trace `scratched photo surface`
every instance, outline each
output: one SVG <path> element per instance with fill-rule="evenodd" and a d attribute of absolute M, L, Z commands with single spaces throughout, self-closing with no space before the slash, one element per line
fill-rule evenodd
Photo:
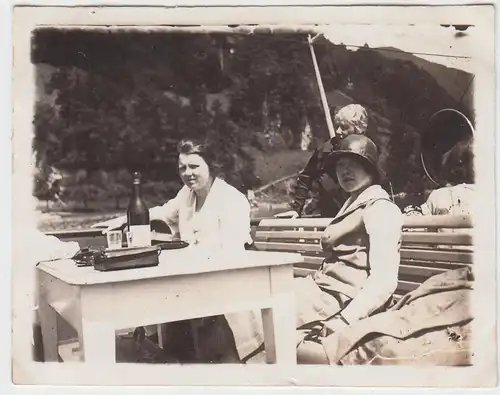
<path fill-rule="evenodd" d="M 494 129 L 493 7 L 414 7 L 410 21 L 407 7 L 384 7 L 384 13 L 369 6 L 328 8 L 302 7 L 291 17 L 283 7 L 201 9 L 24 7 L 15 9 L 14 50 L 14 204 L 23 215 L 13 220 L 13 381 L 19 384 L 202 385 L 496 386 L 493 136 Z M 134 211 L 146 206 L 146 223 L 133 222 Z M 146 241 L 140 241 L 133 225 L 147 226 Z M 16 234 L 28 239 L 35 249 L 16 241 Z M 118 249 L 111 249 L 112 230 L 118 238 Z"/>

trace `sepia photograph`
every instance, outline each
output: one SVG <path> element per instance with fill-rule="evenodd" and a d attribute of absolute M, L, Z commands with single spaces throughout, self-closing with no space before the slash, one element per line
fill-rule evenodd
<path fill-rule="evenodd" d="M 201 385 L 495 386 L 497 378 L 494 163 L 494 7 L 488 6 L 404 7 L 333 7 L 301 7 L 288 14 L 290 7 L 198 9 L 83 7 L 16 7 L 14 11 L 13 175 L 12 348 L 13 379 L 16 384 Z"/>

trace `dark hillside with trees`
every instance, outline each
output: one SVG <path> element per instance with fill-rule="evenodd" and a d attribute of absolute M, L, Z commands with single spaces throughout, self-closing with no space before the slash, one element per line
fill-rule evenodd
<path fill-rule="evenodd" d="M 173 195 L 180 184 L 177 176 L 175 147 L 179 139 L 190 136 L 205 136 L 216 142 L 227 180 L 243 191 L 259 187 L 265 182 L 256 170 L 254 152 L 299 151 L 306 124 L 310 126 L 313 138 L 310 148 L 327 138 L 328 134 L 306 36 L 302 34 L 212 34 L 96 31 L 41 29 L 34 33 L 32 43 L 32 61 L 37 67 L 38 99 L 36 105 L 34 146 L 40 170 L 34 193 L 42 200 L 51 195 L 47 190 L 48 168 L 63 174 L 59 198 L 80 201 L 85 208 L 91 200 L 107 200 L 118 208 L 129 193 L 130 172 L 142 171 L 146 183 L 145 188 L 152 200 L 163 201 Z M 408 60 L 392 59 L 366 47 L 353 52 L 321 38 L 314 44 L 326 91 L 339 90 L 389 121 L 391 133 L 387 170 L 396 191 L 417 192 L 425 189 L 427 184 L 417 156 L 419 134 L 432 114 L 445 106 L 468 112 L 431 74 Z M 304 164 L 297 162 L 286 171 L 293 173 Z M 283 173 L 269 168 L 268 174 Z"/>

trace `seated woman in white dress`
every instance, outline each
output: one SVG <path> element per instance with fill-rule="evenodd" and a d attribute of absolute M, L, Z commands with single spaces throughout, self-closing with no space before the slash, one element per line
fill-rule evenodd
<path fill-rule="evenodd" d="M 216 153 L 209 143 L 203 143 L 191 139 L 181 141 L 178 146 L 178 165 L 179 173 L 184 185 L 175 197 L 164 204 L 150 209 L 150 221 L 159 220 L 166 222 L 174 234 L 190 244 L 206 248 L 239 249 L 244 249 L 246 244 L 251 244 L 252 240 L 250 236 L 250 205 L 245 195 L 219 177 L 221 168 L 216 161 Z M 126 215 L 93 225 L 93 227 L 105 227 L 104 233 L 114 229 L 121 228 L 127 221 Z"/>
<path fill-rule="evenodd" d="M 217 152 L 209 142 L 201 142 L 190 139 L 181 141 L 178 146 L 178 170 L 184 185 L 175 197 L 164 204 L 150 209 L 150 220 L 161 220 L 167 223 L 173 233 L 191 245 L 187 248 L 195 248 L 208 253 L 221 251 L 234 252 L 242 251 L 253 243 L 250 233 L 250 205 L 246 196 L 220 178 L 221 167 L 217 163 Z M 100 223 L 93 227 L 105 227 L 104 232 L 120 228 L 126 223 L 126 215 Z M 171 332 L 178 332 L 182 333 L 189 329 L 189 325 L 179 325 Z M 148 335 L 153 335 L 156 327 L 146 327 Z M 218 320 L 224 320 L 222 315 Z"/>

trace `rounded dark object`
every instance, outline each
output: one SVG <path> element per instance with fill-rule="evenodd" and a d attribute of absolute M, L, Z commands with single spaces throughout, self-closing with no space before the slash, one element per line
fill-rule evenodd
<path fill-rule="evenodd" d="M 442 179 L 443 169 L 443 157 L 458 144 L 462 142 L 470 140 L 474 134 L 474 129 L 471 122 L 464 114 L 457 110 L 453 109 L 444 109 L 435 113 L 430 117 L 428 125 L 421 135 L 421 163 L 428 178 L 438 186 L 444 185 L 447 181 Z"/>
<path fill-rule="evenodd" d="M 379 151 L 376 144 L 369 138 L 363 135 L 353 134 L 344 138 L 340 143 L 338 149 L 330 153 L 328 164 L 331 166 L 335 166 L 336 161 L 341 157 L 347 155 L 351 155 L 361 159 L 367 168 L 371 171 L 378 177 L 377 181 L 380 182 L 384 177 L 384 173 L 380 167 L 378 162 L 379 160 Z"/>

